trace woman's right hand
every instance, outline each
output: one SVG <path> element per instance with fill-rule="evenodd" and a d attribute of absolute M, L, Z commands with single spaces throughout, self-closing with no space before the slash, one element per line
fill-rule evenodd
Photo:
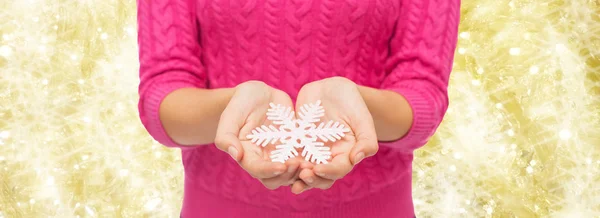
<path fill-rule="evenodd" d="M 270 103 L 279 104 L 293 108 L 293 104 L 291 98 L 283 91 L 273 88 L 262 82 L 256 81 L 248 81 L 237 86 L 231 99 L 221 115 L 218 126 L 215 141 L 216 146 L 221 150 L 228 153 L 245 170 L 253 177 L 259 180 L 268 188 L 272 190 L 281 186 L 290 185 L 298 178 L 298 169 L 301 163 L 301 159 L 290 159 L 286 163 L 272 162 L 269 157 L 271 151 L 275 149 L 273 145 L 270 144 L 265 147 L 261 147 L 253 143 L 245 137 L 255 128 L 264 124 L 267 125 L 271 124 L 266 115 Z"/>

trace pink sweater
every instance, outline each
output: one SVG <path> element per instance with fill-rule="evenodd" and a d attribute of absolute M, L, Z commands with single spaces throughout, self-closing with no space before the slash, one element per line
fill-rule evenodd
<path fill-rule="evenodd" d="M 411 169 L 414 150 L 424 145 L 441 122 L 448 105 L 447 86 L 457 40 L 460 0 L 189 0 L 138 0 L 138 9 L 140 74 L 139 109 L 142 122 L 153 138 L 166 146 L 181 148 L 185 173 L 183 205 L 181 215 L 185 218 L 207 217 L 212 218 L 276 218 L 397 218 L 414 216 L 411 192 Z M 414 121 L 411 129 L 402 139 L 392 142 L 380 142 L 380 150 L 376 155 L 361 162 L 344 178 L 338 181 L 328 190 L 313 189 L 298 195 L 291 194 L 289 186 L 270 191 L 237 165 L 229 155 L 217 149 L 213 144 L 184 147 L 174 142 L 165 132 L 159 118 L 159 104 L 168 93 L 184 87 L 212 88 L 233 87 L 247 80 L 259 80 L 288 93 L 294 100 L 300 88 L 306 83 L 333 76 L 344 76 L 361 85 L 396 91 L 407 99 L 414 111 Z"/>

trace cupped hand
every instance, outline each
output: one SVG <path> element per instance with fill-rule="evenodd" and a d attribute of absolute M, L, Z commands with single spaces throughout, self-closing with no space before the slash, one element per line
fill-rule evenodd
<path fill-rule="evenodd" d="M 286 163 L 272 162 L 269 157 L 270 152 L 275 149 L 273 145 L 268 145 L 265 147 L 260 147 L 254 144 L 245 137 L 256 127 L 264 124 L 269 125 L 270 121 L 266 119 L 266 114 L 270 103 L 280 104 L 286 106 L 292 106 L 292 99 L 284 92 L 273 88 L 262 82 L 254 81 L 248 81 L 236 86 L 234 93 L 231 99 L 221 115 L 218 126 L 215 141 L 216 146 L 221 150 L 230 154 L 233 159 L 245 170 L 253 177 L 261 181 L 268 189 L 275 189 L 281 186 L 289 185 L 296 181 L 298 176 L 298 169 L 301 163 L 301 159 L 289 159 Z"/>
<path fill-rule="evenodd" d="M 325 116 L 321 118 L 322 123 L 330 120 L 337 121 L 352 129 L 343 139 L 325 144 L 331 147 L 332 159 L 326 164 L 319 164 L 315 165 L 309 162 L 302 162 L 299 178 L 292 186 L 292 192 L 298 194 L 311 188 L 327 189 L 331 187 L 335 181 L 340 179 L 347 175 L 353 168 L 357 164 L 362 160 L 375 154 L 378 150 L 378 142 L 372 117 L 360 93 L 356 84 L 351 80 L 341 77 L 333 77 L 305 84 L 299 92 L 296 104 L 298 107 L 304 104 L 313 103 L 319 99 L 325 110 Z"/>

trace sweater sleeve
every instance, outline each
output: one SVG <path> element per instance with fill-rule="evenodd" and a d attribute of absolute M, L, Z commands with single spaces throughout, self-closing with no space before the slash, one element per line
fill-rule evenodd
<path fill-rule="evenodd" d="M 137 0 L 138 39 L 140 67 L 139 71 L 140 83 L 138 88 L 139 94 L 138 108 L 141 122 L 152 137 L 161 144 L 170 147 L 185 147 L 174 142 L 167 134 L 159 117 L 159 107 L 165 96 L 177 89 L 193 87 L 200 88 L 206 88 L 206 72 L 201 62 L 201 52 L 198 37 L 199 32 L 194 11 L 193 0 Z"/>
<path fill-rule="evenodd" d="M 434 133 L 445 115 L 448 105 L 448 98 L 447 89 L 449 77 L 452 67 L 457 40 L 457 35 L 460 12 L 460 0 L 435 1 L 431 0 L 402 0 L 399 17 L 397 19 L 394 32 L 389 44 L 390 54 L 386 62 L 386 69 L 387 75 L 382 85 L 382 89 L 394 91 L 403 96 L 411 106 L 413 113 L 413 122 L 409 131 L 401 139 L 390 142 L 379 142 L 383 146 L 390 146 L 406 152 L 411 152 L 425 144 Z"/>

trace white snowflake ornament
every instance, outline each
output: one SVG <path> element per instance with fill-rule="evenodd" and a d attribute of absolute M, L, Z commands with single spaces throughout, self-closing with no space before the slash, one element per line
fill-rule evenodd
<path fill-rule="evenodd" d="M 350 130 L 338 122 L 330 121 L 326 123 L 321 123 L 317 126 L 316 124 L 324 114 L 324 110 L 320 100 L 315 103 L 307 104 L 300 106 L 299 119 L 294 119 L 294 111 L 289 107 L 285 107 L 279 104 L 270 103 L 270 107 L 267 112 L 267 119 L 272 121 L 273 125 L 263 125 L 254 129 L 247 137 L 253 143 L 263 147 L 269 144 L 274 144 L 280 142 L 271 153 L 270 157 L 273 162 L 284 162 L 289 159 L 299 155 L 297 148 L 302 148 L 301 156 L 306 160 L 318 164 L 326 164 L 331 157 L 331 152 L 329 147 L 324 146 L 324 142 L 340 140 Z M 319 138 L 323 142 L 318 142 Z M 275 127 L 274 125 L 279 125 L 279 127 Z"/>

